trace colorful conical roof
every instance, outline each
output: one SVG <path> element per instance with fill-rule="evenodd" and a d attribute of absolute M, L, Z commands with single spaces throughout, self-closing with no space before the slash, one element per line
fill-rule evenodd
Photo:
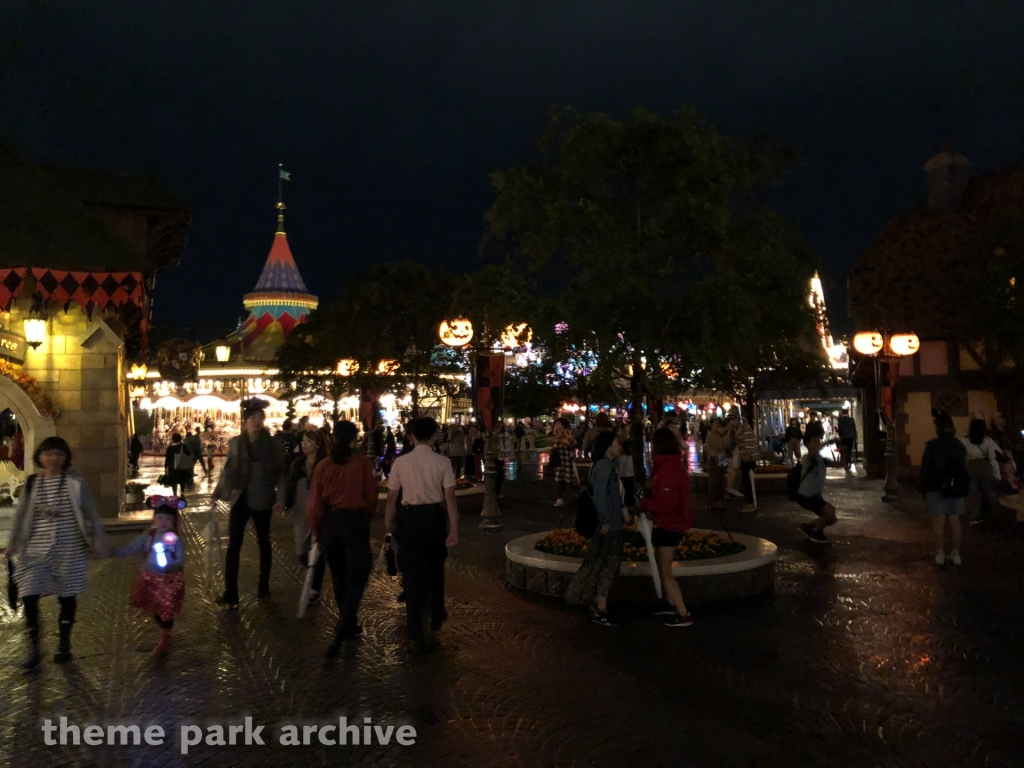
<path fill-rule="evenodd" d="M 309 312 L 319 306 L 317 297 L 309 293 L 296 264 L 288 243 L 284 228 L 283 214 L 278 217 L 279 223 L 270 252 L 254 291 L 244 296 L 243 304 L 250 313 L 241 330 L 243 356 L 250 359 L 271 360 L 277 348 L 298 324 L 305 320 Z"/>

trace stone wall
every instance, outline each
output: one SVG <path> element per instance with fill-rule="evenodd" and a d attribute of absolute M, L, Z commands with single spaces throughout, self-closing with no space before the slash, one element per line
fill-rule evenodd
<path fill-rule="evenodd" d="M 74 465 L 86 478 L 97 500 L 100 513 L 105 517 L 117 517 L 123 501 L 127 464 L 127 418 L 123 385 L 123 345 L 121 339 L 96 312 L 92 320 L 75 304 L 65 312 L 59 309 L 49 314 L 46 340 L 35 350 L 29 349 L 23 367 L 26 373 L 32 375 L 60 412 L 54 423 L 57 435 L 67 440 L 74 454 Z M 19 310 L 12 312 L 12 328 L 20 328 Z"/>

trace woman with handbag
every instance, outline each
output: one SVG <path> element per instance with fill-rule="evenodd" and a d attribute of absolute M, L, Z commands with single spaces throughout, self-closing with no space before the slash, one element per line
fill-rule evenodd
<path fill-rule="evenodd" d="M 312 532 L 306 520 L 306 510 L 308 494 L 316 466 L 328 456 L 325 442 L 321 433 L 316 430 L 303 430 L 300 435 L 298 444 L 300 451 L 291 462 L 288 483 L 287 510 L 293 521 L 295 553 L 304 568 L 309 568 L 308 557 L 312 544 Z M 316 604 L 320 599 L 321 589 L 326 567 L 326 558 L 320 557 L 315 564 L 309 603 Z"/>
<path fill-rule="evenodd" d="M 724 509 L 723 500 L 725 495 L 728 477 L 727 470 L 731 462 L 730 453 L 732 449 L 729 433 L 720 417 L 712 420 L 711 429 L 706 441 L 707 451 L 706 469 L 708 477 L 708 503 L 711 508 L 718 511 Z"/>
<path fill-rule="evenodd" d="M 590 620 L 601 626 L 611 627 L 618 626 L 618 619 L 608 612 L 607 601 L 611 587 L 619 571 L 623 556 L 624 542 L 623 529 L 624 523 L 621 487 L 616 466 L 624 450 L 613 432 L 602 432 L 595 438 L 592 448 L 592 455 L 595 460 L 590 476 L 593 490 L 593 502 L 596 509 L 598 527 L 589 542 L 583 563 L 573 578 L 565 595 L 566 602 L 575 605 L 590 605 Z"/>
<path fill-rule="evenodd" d="M 172 495 L 183 499 L 185 489 L 192 479 L 192 474 L 195 458 L 184 442 L 180 433 L 174 433 L 165 454 L 165 471 L 163 484 L 171 488 Z"/>
<path fill-rule="evenodd" d="M 39 615 L 39 597 L 57 595 L 60 605 L 59 625 L 60 637 L 58 652 L 54 657 L 54 664 L 71 662 L 71 633 L 77 610 L 77 596 L 84 590 L 87 573 L 87 552 L 91 549 L 103 558 L 109 554 L 105 530 L 92 495 L 83 477 L 71 468 L 72 453 L 66 441 L 59 437 L 46 437 L 35 450 L 33 461 L 42 471 L 30 476 L 20 497 L 10 542 L 6 551 L 7 560 L 16 559 L 14 575 L 23 603 L 31 653 L 24 667 L 33 672 L 41 661 Z"/>

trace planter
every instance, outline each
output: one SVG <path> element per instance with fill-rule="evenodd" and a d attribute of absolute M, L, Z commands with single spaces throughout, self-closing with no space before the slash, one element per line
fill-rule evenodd
<path fill-rule="evenodd" d="M 125 503 L 128 504 L 140 504 L 145 502 L 145 493 L 140 491 L 141 492 L 126 492 Z"/>
<path fill-rule="evenodd" d="M 746 597 L 769 591 L 773 588 L 775 562 L 778 558 L 778 547 L 771 542 L 757 537 L 734 533 L 733 538 L 747 546 L 743 553 L 717 558 L 674 563 L 673 570 L 687 603 L 699 604 Z M 506 545 L 506 578 L 511 585 L 529 592 L 556 597 L 563 596 L 573 576 L 582 564 L 582 559 L 551 555 L 535 550 L 534 544 L 550 532 L 546 531 L 515 539 Z M 655 600 L 650 564 L 646 562 L 623 562 L 611 594 L 612 599 L 643 602 Z"/>

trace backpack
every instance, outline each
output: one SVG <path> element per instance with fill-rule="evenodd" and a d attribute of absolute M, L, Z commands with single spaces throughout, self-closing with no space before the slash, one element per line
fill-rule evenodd
<path fill-rule="evenodd" d="M 788 472 L 786 484 L 788 497 L 792 501 L 797 501 L 799 496 L 799 488 L 804 478 L 802 461 L 798 461 L 796 465 Z"/>
<path fill-rule="evenodd" d="M 942 495 L 947 498 L 964 498 L 969 495 L 970 483 L 970 478 L 964 462 L 958 462 L 952 468 L 948 468 L 943 474 L 941 490 Z"/>
<path fill-rule="evenodd" d="M 593 487 L 590 477 L 582 484 L 576 502 L 576 514 L 574 527 L 577 533 L 587 539 L 591 539 L 597 530 L 599 519 L 593 497 Z"/>

